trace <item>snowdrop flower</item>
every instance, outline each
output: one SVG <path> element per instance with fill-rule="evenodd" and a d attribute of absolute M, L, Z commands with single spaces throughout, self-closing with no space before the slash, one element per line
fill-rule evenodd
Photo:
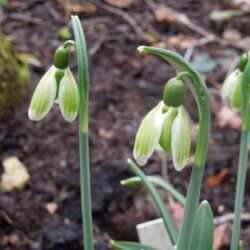
<path fill-rule="evenodd" d="M 166 106 L 165 101 L 161 101 L 158 105 L 149 112 L 142 121 L 140 126 L 136 135 L 133 154 L 136 161 L 141 166 L 145 165 L 148 160 L 155 150 L 160 149 L 172 155 L 175 169 L 179 171 L 184 168 L 188 160 L 190 152 L 191 144 L 191 131 L 189 122 L 187 114 L 181 103 L 179 99 L 178 104 L 179 102 L 178 106 L 175 98 L 175 101 L 172 95 L 171 97 L 175 107 L 171 106 Z M 174 94 L 176 90 L 175 85 L 174 90 L 171 94 Z M 167 89 L 170 93 L 173 89 L 169 88 Z"/>
<path fill-rule="evenodd" d="M 237 110 L 240 109 L 240 105 L 241 85 L 243 74 L 239 69 L 237 69 L 231 73 L 225 80 L 222 87 L 221 94 L 223 99 L 224 99 L 228 98 L 230 102 L 231 107 Z"/>
<path fill-rule="evenodd" d="M 74 78 L 68 66 L 69 61 L 69 57 L 67 52 L 65 48 L 59 47 L 55 53 L 54 61 L 54 65 L 49 68 L 38 84 L 34 92 L 29 108 L 28 113 L 29 119 L 34 121 L 38 121 L 45 117 L 48 113 L 52 107 L 54 103 L 58 103 L 63 116 L 66 121 L 71 122 L 76 118 L 78 112 L 79 102 L 79 97 L 78 88 Z"/>

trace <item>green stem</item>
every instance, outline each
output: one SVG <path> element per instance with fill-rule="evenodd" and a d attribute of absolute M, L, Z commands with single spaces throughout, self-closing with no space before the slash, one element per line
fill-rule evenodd
<path fill-rule="evenodd" d="M 172 219 L 166 208 L 166 207 L 158 193 L 153 185 L 148 179 L 144 173 L 140 169 L 130 158 L 128 161 L 129 168 L 133 171 L 133 173 L 136 175 L 140 177 L 143 184 L 147 190 L 151 195 L 157 207 L 164 222 L 165 227 L 167 231 L 169 234 L 170 239 L 173 245 L 177 244 L 176 243 L 177 238 L 178 234 L 178 231 L 172 220 Z"/>
<path fill-rule="evenodd" d="M 248 61 L 244 71 L 243 78 L 241 86 L 241 100 L 242 122 L 242 126 L 240 146 L 240 153 L 238 167 L 237 177 L 236 196 L 235 200 L 234 219 L 231 244 L 230 250 L 237 250 L 239 245 L 239 239 L 241 223 L 241 216 L 243 204 L 243 200 L 245 187 L 246 175 L 247 171 L 248 149 L 248 145 L 249 123 L 249 106 L 250 84 L 250 61 Z"/>
<path fill-rule="evenodd" d="M 92 219 L 91 198 L 90 177 L 89 154 L 89 145 L 88 126 L 89 92 L 89 75 L 88 66 L 87 51 L 85 39 L 80 20 L 77 16 L 72 16 L 72 22 L 75 39 L 76 50 L 77 54 L 78 68 L 79 94 L 80 98 L 79 119 L 79 138 L 80 148 L 79 152 L 80 160 L 80 172 L 81 194 L 81 202 L 83 222 L 84 249 L 90 250 L 94 250 L 93 241 L 93 230 Z"/>
<path fill-rule="evenodd" d="M 68 40 L 64 42 L 63 47 L 66 48 L 69 46 L 71 46 L 75 47 L 76 46 L 74 41 L 72 40 Z"/>
<path fill-rule="evenodd" d="M 195 153 L 194 165 L 192 169 L 191 179 L 190 180 L 186 198 L 186 203 L 181 228 L 178 239 L 177 246 L 177 250 L 189 250 L 191 242 L 194 224 L 194 221 L 198 203 L 200 194 L 201 183 L 204 170 L 208 144 L 208 139 L 210 132 L 211 115 L 209 102 L 208 91 L 206 86 L 204 82 L 201 78 L 199 74 L 184 58 L 173 52 L 167 50 L 149 47 L 145 46 L 138 47 L 139 52 L 144 53 L 151 53 L 159 56 L 163 58 L 169 62 L 178 72 L 186 71 L 189 73 L 188 77 L 183 78 L 189 87 L 197 103 L 198 108 L 199 112 L 199 131 L 198 135 L 196 148 Z"/>

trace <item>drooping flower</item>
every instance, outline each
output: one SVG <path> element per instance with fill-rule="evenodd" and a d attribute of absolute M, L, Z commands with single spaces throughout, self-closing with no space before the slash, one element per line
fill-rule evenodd
<path fill-rule="evenodd" d="M 137 163 L 142 166 L 146 164 L 146 163 L 155 150 L 160 148 L 173 156 L 174 167 L 179 171 L 185 166 L 189 157 L 191 145 L 191 131 L 190 126 L 186 112 L 182 106 L 178 108 L 166 107 L 162 100 L 155 108 L 148 113 L 142 121 L 140 126 L 136 135 L 134 147 L 134 157 Z"/>
<path fill-rule="evenodd" d="M 61 112 L 63 116 L 66 121 L 71 122 L 76 118 L 78 112 L 79 100 L 78 88 L 73 76 L 69 68 L 63 69 L 59 69 L 52 65 L 39 82 L 34 92 L 29 108 L 28 113 L 29 119 L 34 121 L 38 121 L 44 118 L 48 113 L 52 107 L 55 102 L 59 104 Z"/>
<path fill-rule="evenodd" d="M 224 99 L 228 99 L 230 103 L 231 107 L 237 110 L 240 109 L 240 105 L 241 85 L 243 74 L 239 69 L 237 69 L 231 73 L 225 80 L 222 87 L 221 94 Z"/>

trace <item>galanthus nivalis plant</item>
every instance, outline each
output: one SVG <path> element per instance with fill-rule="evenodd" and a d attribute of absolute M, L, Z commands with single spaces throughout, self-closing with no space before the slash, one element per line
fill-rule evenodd
<path fill-rule="evenodd" d="M 237 179 L 236 192 L 235 203 L 234 216 L 234 220 L 230 250 L 239 250 L 239 239 L 240 233 L 241 217 L 243 202 L 247 169 L 248 153 L 248 147 L 249 123 L 250 115 L 249 117 L 250 85 L 250 52 L 249 52 L 242 55 L 240 62 L 237 68 L 226 79 L 223 84 L 222 89 L 222 96 L 224 99 L 226 96 L 229 100 L 232 108 L 241 112 L 242 117 L 240 151 L 238 166 Z"/>

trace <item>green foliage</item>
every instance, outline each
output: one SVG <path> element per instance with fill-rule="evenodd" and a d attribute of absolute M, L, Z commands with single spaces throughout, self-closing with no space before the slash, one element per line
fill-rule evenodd
<path fill-rule="evenodd" d="M 30 89 L 31 83 L 30 75 L 26 65 L 21 61 L 19 57 L 15 51 L 11 42 L 9 38 L 0 33 L 0 93 L 0 119 L 5 115 L 18 104 L 19 104 L 24 97 Z"/>
<path fill-rule="evenodd" d="M 193 67 L 195 67 L 199 72 L 204 73 L 208 73 L 215 69 L 217 62 L 207 53 L 200 53 L 196 55 L 195 55 L 193 60 L 192 63 Z"/>
<path fill-rule="evenodd" d="M 63 27 L 58 31 L 58 35 L 60 39 L 65 40 L 63 39 L 68 39 L 72 37 L 72 34 L 70 30 L 66 25 L 65 27 Z"/>
<path fill-rule="evenodd" d="M 127 241 L 111 241 L 111 243 L 112 247 L 118 250 L 143 250 L 141 249 L 146 250 L 157 250 L 157 249 L 140 244 L 135 242 Z"/>
<path fill-rule="evenodd" d="M 208 202 L 207 201 L 203 201 L 200 206 L 198 210 L 195 218 L 195 222 L 192 240 L 191 243 L 191 248 L 189 249 L 196 250 L 212 250 L 213 248 L 214 227 L 213 220 L 213 216 L 212 211 Z"/>
<path fill-rule="evenodd" d="M 241 16 L 245 14 L 245 12 L 241 10 L 223 10 L 219 11 L 212 11 L 209 16 L 210 20 L 217 21 L 230 20 L 232 17 L 237 16 Z"/>

